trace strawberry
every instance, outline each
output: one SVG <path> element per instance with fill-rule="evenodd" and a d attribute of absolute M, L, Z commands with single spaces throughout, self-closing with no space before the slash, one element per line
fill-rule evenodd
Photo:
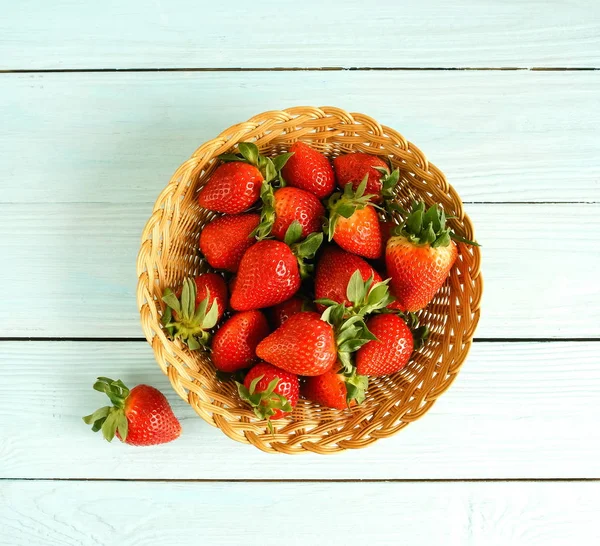
<path fill-rule="evenodd" d="M 346 375 L 350 375 L 354 367 L 353 353 L 368 342 L 375 339 L 374 335 L 370 332 L 363 318 L 374 312 L 384 310 L 392 299 L 389 293 L 386 280 L 375 284 L 370 276 L 365 282 L 358 268 L 351 276 L 346 289 L 346 296 L 349 306 L 326 299 L 315 300 L 317 304 L 330 306 L 322 313 L 321 319 L 326 321 L 334 327 L 339 361 Z"/>
<path fill-rule="evenodd" d="M 337 409 L 344 409 L 354 406 L 363 402 L 365 398 L 365 393 L 368 383 L 368 378 L 353 373 L 349 376 L 334 370 L 331 370 L 321 375 L 317 376 L 308 377 L 302 387 L 302 393 L 305 398 L 326 407 Z"/>
<path fill-rule="evenodd" d="M 404 320 L 395 314 L 383 314 L 373 316 L 366 321 L 367 328 L 377 338 L 368 342 L 356 352 L 356 370 L 358 374 L 370 376 L 378 376 L 392 374 L 402 369 L 408 362 L 413 350 L 413 336 L 411 331 Z"/>
<path fill-rule="evenodd" d="M 302 237 L 306 238 L 310 234 L 321 230 L 322 219 L 325 215 L 325 209 L 317 197 L 311 193 L 298 188 L 290 187 L 285 187 L 278 189 L 274 192 L 271 186 L 265 184 L 260 192 L 263 203 L 261 218 L 261 222 L 255 232 L 259 240 L 271 235 L 280 240 L 284 240 L 286 232 L 294 221 L 298 222 L 302 229 Z"/>
<path fill-rule="evenodd" d="M 208 262 L 213 268 L 236 272 L 242 257 L 246 250 L 256 242 L 255 238 L 251 235 L 260 222 L 260 216 L 256 214 L 241 214 L 239 215 L 228 215 L 216 218 L 203 228 L 199 241 L 199 247 Z"/>
<path fill-rule="evenodd" d="M 298 313 L 311 310 L 311 306 L 309 301 L 297 296 L 292 297 L 292 298 L 274 306 L 269 311 L 270 321 L 273 328 L 276 329 L 282 325 L 292 316 Z"/>
<path fill-rule="evenodd" d="M 181 426 L 164 395 L 153 387 L 146 385 L 139 385 L 130 390 L 119 380 L 115 381 L 105 377 L 99 377 L 93 388 L 97 391 L 106 393 L 113 405 L 100 408 L 92 414 L 82 418 L 84 422 L 91 425 L 94 432 L 101 430 L 105 439 L 111 442 L 115 435 L 122 441 L 131 445 L 143 446 L 160 444 L 169 442 L 178 438 L 181 433 Z"/>
<path fill-rule="evenodd" d="M 252 310 L 235 314 L 223 324 L 213 337 L 211 346 L 212 352 L 212 362 L 218 370 L 226 372 L 233 372 L 250 366 L 257 361 L 255 353 L 258 343 L 269 334 L 269 328 L 265 316 L 260 311 Z"/>
<path fill-rule="evenodd" d="M 346 185 L 343 193 L 337 192 L 328 199 L 329 220 L 326 229 L 330 241 L 333 239 L 342 249 L 364 257 L 375 259 L 381 255 L 381 235 L 378 216 L 376 210 L 368 203 L 372 195 L 364 195 L 367 182 L 366 176 L 354 192 L 350 184 Z"/>
<path fill-rule="evenodd" d="M 382 202 L 384 198 L 389 198 L 393 196 L 393 191 L 399 179 L 399 170 L 397 169 L 390 173 L 388 165 L 384 160 L 379 157 L 363 153 L 353 153 L 344 155 L 337 157 L 333 160 L 333 164 L 338 185 L 340 189 L 344 190 L 347 184 L 351 184 L 355 191 L 366 176 L 367 178 L 366 193 L 372 194 L 371 201 L 378 203 Z"/>
<path fill-rule="evenodd" d="M 256 166 L 239 162 L 221 164 L 214 172 L 209 180 L 201 189 L 198 196 L 200 206 L 206 209 L 229 214 L 237 214 L 245 211 L 258 201 L 264 177 Z"/>
<path fill-rule="evenodd" d="M 229 214 L 237 214 L 245 211 L 258 201 L 263 182 L 268 183 L 277 177 L 277 175 L 289 157 L 289 154 L 283 154 L 273 159 L 260 155 L 257 146 L 252 143 L 243 142 L 238 145 L 239 154 L 224 154 L 219 157 L 224 163 L 216 169 L 209 180 L 200 190 L 198 197 L 199 205 L 206 209 Z"/>
<path fill-rule="evenodd" d="M 290 151 L 293 155 L 289 159 L 283 168 L 281 173 L 286 183 L 290 186 L 299 188 L 307 191 L 322 199 L 326 198 L 332 193 L 335 188 L 335 178 L 333 169 L 327 157 L 326 157 L 303 142 L 296 142 L 291 146 Z"/>
<path fill-rule="evenodd" d="M 267 419 L 271 428 L 270 421 L 286 417 L 297 404 L 299 396 L 299 380 L 296 375 L 278 368 L 262 361 L 252 368 L 245 377 L 243 385 L 238 383 L 238 391 L 241 398 L 252 406 L 256 415 L 260 419 Z"/>
<path fill-rule="evenodd" d="M 319 375 L 330 370 L 337 360 L 337 349 L 333 327 L 322 319 L 317 312 L 301 312 L 292 316 L 279 328 L 259 343 L 256 352 L 260 358 L 280 368 L 299 375 L 312 376 Z"/>
<path fill-rule="evenodd" d="M 241 261 L 231 299 L 232 308 L 239 311 L 262 308 L 272 306 L 291 298 L 299 290 L 301 283 L 301 279 L 308 275 L 312 267 L 303 260 L 313 258 L 323 239 L 323 233 L 312 234 L 300 243 L 301 225 L 297 222 L 293 222 L 286 235 L 286 242 L 270 240 L 260 241 L 247 250 Z"/>
<path fill-rule="evenodd" d="M 367 261 L 357 256 L 349 253 L 334 246 L 328 246 L 324 250 L 317 264 L 315 282 L 315 299 L 327 299 L 337 303 L 342 303 L 347 306 L 352 305 L 347 297 L 347 287 L 353 273 L 358 270 L 364 282 L 372 276 L 375 284 L 382 280 L 380 276 Z M 316 308 L 322 312 L 326 307 L 319 303 Z"/>
<path fill-rule="evenodd" d="M 194 350 L 206 345 L 210 337 L 209 331 L 219 322 L 227 306 L 227 287 L 223 278 L 215 273 L 205 273 L 193 278 L 189 278 L 184 281 L 182 288 L 177 295 L 168 287 L 165 291 L 162 299 L 167 305 L 162 320 L 163 325 L 169 334 L 175 339 L 180 339 L 186 343 L 190 349 Z"/>
<path fill-rule="evenodd" d="M 446 218 L 444 212 L 434 205 L 426 211 L 424 202 L 414 203 L 412 211 L 402 225 L 394 229 L 395 235 L 389 239 L 386 249 L 386 261 L 387 271 L 391 278 L 391 286 L 402 310 L 417 311 L 427 306 L 444 283 L 457 257 L 457 247 L 453 239 L 470 244 L 477 244 L 458 235 L 445 226 Z"/>

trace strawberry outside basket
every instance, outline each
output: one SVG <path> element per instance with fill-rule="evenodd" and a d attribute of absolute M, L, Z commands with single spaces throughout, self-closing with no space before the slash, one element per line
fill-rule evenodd
<path fill-rule="evenodd" d="M 341 154 L 360 151 L 388 158 L 394 167 L 400 167 L 401 180 L 397 187 L 397 200 L 406 209 L 414 198 L 423 199 L 428 206 L 435 203 L 443 206 L 452 229 L 474 241 L 473 226 L 463 209 L 461 200 L 439 169 L 427 161 L 422 152 L 397 132 L 362 114 L 350 113 L 335 107 L 296 107 L 285 110 L 265 112 L 227 129 L 214 139 L 203 144 L 175 173 L 156 201 L 152 214 L 144 230 L 137 262 L 138 283 L 137 298 L 143 330 L 161 368 L 168 376 L 175 390 L 205 420 L 236 441 L 252 444 L 263 451 L 293 454 L 304 452 L 324 454 L 365 447 L 379 439 L 391 436 L 426 413 L 440 395 L 449 388 L 466 357 L 479 319 L 482 290 L 479 248 L 458 243 L 459 256 L 445 284 L 428 307 L 419 313 L 421 323 L 431 327 L 430 341 L 411 360 L 404 369 L 390 376 L 370 379 L 367 398 L 362 405 L 345 410 L 326 409 L 306 400 L 300 400 L 290 418 L 275 421 L 273 434 L 239 398 L 234 382 L 218 380 L 208 352 L 191 351 L 179 341 L 170 341 L 160 324 L 164 306 L 161 297 L 165 287 L 179 285 L 185 277 L 196 275 L 208 269 L 198 250 L 199 233 L 216 214 L 199 206 L 196 195 L 218 164 L 217 155 L 232 151 L 239 142 L 254 141 L 264 155 L 273 155 L 286 151 L 293 142 L 301 140 L 331 158 Z"/>

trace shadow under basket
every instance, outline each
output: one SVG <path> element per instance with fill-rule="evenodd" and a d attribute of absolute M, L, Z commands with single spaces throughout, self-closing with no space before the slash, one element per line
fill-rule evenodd
<path fill-rule="evenodd" d="M 423 415 L 452 383 L 468 353 L 478 321 L 482 287 L 479 248 L 459 243 L 457 259 L 446 282 L 426 309 L 419 312 L 421 323 L 429 326 L 432 333 L 428 343 L 415 354 L 404 369 L 390 376 L 370 379 L 367 397 L 362 405 L 345 410 L 328 409 L 301 399 L 289 418 L 273 422 L 274 432 L 270 432 L 265 421 L 259 421 L 251 410 L 239 399 L 235 382 L 218 380 L 209 355 L 201 351 L 190 351 L 182 342 L 170 340 L 160 325 L 164 306 L 161 297 L 165 287 L 180 285 L 184 278 L 206 271 L 207 265 L 199 253 L 198 240 L 201 231 L 216 215 L 198 206 L 197 193 L 219 163 L 219 155 L 233 150 L 239 142 L 253 141 L 264 155 L 275 155 L 286 151 L 299 139 L 332 159 L 340 154 L 363 152 L 387 158 L 401 173 L 395 199 L 406 209 L 415 198 L 444 207 L 451 229 L 474 241 L 473 225 L 464 212 L 461 200 L 440 171 L 428 161 L 420 150 L 395 131 L 362 114 L 352 113 L 333 107 L 296 107 L 285 110 L 266 112 L 227 129 L 216 138 L 200 146 L 188 161 L 182 164 L 159 196 L 143 233 L 137 264 L 138 277 L 137 298 L 143 330 L 161 368 L 168 376 L 175 390 L 205 420 L 236 441 L 252 444 L 263 451 L 292 454 L 310 452 L 324 454 L 365 447 L 379 439 L 389 437 Z"/>

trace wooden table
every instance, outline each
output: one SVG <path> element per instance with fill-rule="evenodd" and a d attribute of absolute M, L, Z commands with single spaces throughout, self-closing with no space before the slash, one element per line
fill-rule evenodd
<path fill-rule="evenodd" d="M 600 282 L 600 4 L 595 0 L 535 2 L 531 0 L 395 1 L 213 2 L 174 0 L 170 2 L 4 1 L 0 18 L 0 259 L 4 269 L 0 326 L 0 543 L 10 545 L 86 545 L 307 544 L 599 545 L 600 475 Z M 302 104 L 329 104 L 370 115 L 396 129 L 422 149 L 460 193 L 483 246 L 484 302 L 475 345 L 455 384 L 422 420 L 366 449 L 332 456 L 271 456 L 232 441 L 197 417 L 173 392 L 141 335 L 135 299 L 135 261 L 140 234 L 154 201 L 176 167 L 204 141 L 257 112 Z M 107 443 L 87 430 L 80 418 L 103 402 L 90 386 L 97 375 L 119 376 L 127 383 L 149 382 L 166 392 L 185 429 L 177 443 L 145 449 Z"/>

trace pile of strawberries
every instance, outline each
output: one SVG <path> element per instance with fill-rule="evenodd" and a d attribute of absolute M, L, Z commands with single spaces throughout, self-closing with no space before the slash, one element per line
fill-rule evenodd
<path fill-rule="evenodd" d="M 222 214 L 203 228 L 198 249 L 213 270 L 185 280 L 182 286 L 165 290 L 163 326 L 172 338 L 184 341 L 191 350 L 207 350 L 221 378 L 229 374 L 238 380 L 239 396 L 254 408 L 255 415 L 270 422 L 290 413 L 301 396 L 325 407 L 343 409 L 363 402 L 370 378 L 394 373 L 406 366 L 414 349 L 427 339 L 428 329 L 417 324 L 415 312 L 427 306 L 444 282 L 458 254 L 454 239 L 469 242 L 447 229 L 445 214 L 437 205 L 426 209 L 423 203 L 414 203 L 411 211 L 404 211 L 392 199 L 400 174 L 379 157 L 361 153 L 342 155 L 330 162 L 328 158 L 300 141 L 287 152 L 272 158 L 261 155 L 253 143 L 239 143 L 238 154 L 226 154 L 198 195 L 200 207 Z M 393 216 L 405 219 L 400 225 L 393 221 Z"/>

